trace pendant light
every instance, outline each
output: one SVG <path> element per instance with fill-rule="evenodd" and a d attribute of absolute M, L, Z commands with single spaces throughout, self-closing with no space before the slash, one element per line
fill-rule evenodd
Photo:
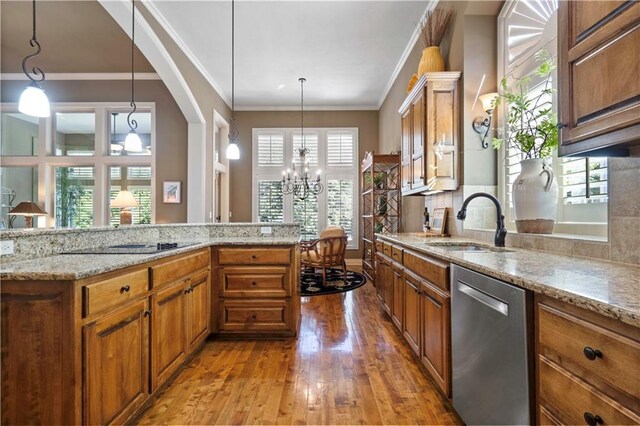
<path fill-rule="evenodd" d="M 111 115 L 112 115 L 113 127 L 111 140 L 110 147 L 112 154 L 115 154 L 120 155 L 120 153 L 123 149 L 123 148 L 122 144 L 117 142 L 116 137 L 116 133 L 117 129 L 116 124 L 116 120 L 119 113 L 115 112 L 112 112 Z"/>
<path fill-rule="evenodd" d="M 32 1 L 32 16 L 33 30 L 30 42 L 31 47 L 36 48 L 36 52 L 26 56 L 22 62 L 22 68 L 24 73 L 31 82 L 22 93 L 19 100 L 19 104 L 18 108 L 21 113 L 31 116 L 38 117 L 50 117 L 50 108 L 49 101 L 44 91 L 40 85 L 45 79 L 45 73 L 40 67 L 33 67 L 31 71 L 35 76 L 35 78 L 31 76 L 27 68 L 27 61 L 33 57 L 37 56 L 41 51 L 41 47 L 36 37 L 36 0 Z"/>
<path fill-rule="evenodd" d="M 227 148 L 226 155 L 228 160 L 236 160 L 240 159 L 240 152 L 237 144 L 237 140 L 239 132 L 236 126 L 235 111 L 235 0 L 232 0 L 232 32 L 231 36 L 232 42 L 231 62 L 232 66 L 232 96 L 231 117 L 228 137 L 229 141 Z"/>
<path fill-rule="evenodd" d="M 309 153 L 304 136 L 304 122 L 303 117 L 304 93 L 303 86 L 306 81 L 306 78 L 299 78 L 301 89 L 301 105 L 300 109 L 301 127 L 301 146 L 298 150 L 299 159 L 297 163 L 293 160 L 292 169 L 283 170 L 282 185 L 283 194 L 288 195 L 292 194 L 300 200 L 305 200 L 311 196 L 316 196 L 322 193 L 324 189 L 321 179 L 321 171 L 318 169 L 314 180 L 309 172 L 310 162 L 305 156 Z"/>
<path fill-rule="evenodd" d="M 131 99 L 130 106 L 132 107 L 132 111 L 127 115 L 127 120 L 130 130 L 124 142 L 124 150 L 130 152 L 142 152 L 142 143 L 136 131 L 138 124 L 136 120 L 130 117 L 136 112 L 137 107 L 135 101 L 135 76 L 134 65 L 135 43 L 135 0 L 131 0 L 132 8 L 132 25 L 131 48 Z"/>

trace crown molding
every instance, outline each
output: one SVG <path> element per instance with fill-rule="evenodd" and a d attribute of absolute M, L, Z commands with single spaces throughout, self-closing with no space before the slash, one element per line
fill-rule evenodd
<path fill-rule="evenodd" d="M 144 1 L 144 5 L 158 23 L 178 47 L 182 51 L 192 64 L 216 92 L 229 108 L 231 108 L 231 101 L 225 94 L 221 87 L 208 72 L 202 64 L 188 47 L 187 45 L 169 23 L 164 16 L 152 1 Z"/>
<path fill-rule="evenodd" d="M 122 73 L 46 73 L 46 80 L 89 80 L 93 81 L 106 80 L 131 80 L 131 73 L 126 72 Z M 27 81 L 28 79 L 24 73 L 0 73 L 0 80 L 22 80 Z M 160 76 L 156 73 L 135 73 L 135 80 L 161 80 Z"/>
<path fill-rule="evenodd" d="M 416 43 L 417 43 L 420 37 L 421 22 L 423 22 L 428 12 L 434 10 L 439 0 L 431 0 L 417 24 L 411 38 L 408 43 L 388 81 L 387 84 L 377 105 L 377 109 L 380 109 L 399 75 Z"/>
<path fill-rule="evenodd" d="M 379 108 L 374 105 L 350 106 L 327 106 L 304 106 L 304 112 L 319 111 L 377 111 Z M 236 111 L 300 111 L 300 106 L 244 106 L 235 108 Z"/>

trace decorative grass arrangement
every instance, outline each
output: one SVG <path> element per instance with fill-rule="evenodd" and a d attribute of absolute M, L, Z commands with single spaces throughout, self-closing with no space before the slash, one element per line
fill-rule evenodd
<path fill-rule="evenodd" d="M 443 38 L 449 23 L 455 13 L 451 10 L 445 9 L 436 9 L 429 12 L 424 20 L 421 24 L 421 37 L 424 47 L 439 46 Z"/>

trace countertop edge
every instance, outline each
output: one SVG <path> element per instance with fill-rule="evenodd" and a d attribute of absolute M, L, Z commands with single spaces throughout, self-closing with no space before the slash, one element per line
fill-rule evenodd
<path fill-rule="evenodd" d="M 429 250 L 428 246 L 422 247 L 396 239 L 392 236 L 381 235 L 376 235 L 376 237 L 454 264 L 489 276 L 519 287 L 530 290 L 591 311 L 628 324 L 633 326 L 640 327 L 640 316 L 638 313 L 583 295 L 573 293 L 563 289 L 552 287 L 546 284 L 533 281 L 502 271 L 498 271 L 470 262 L 451 256 L 447 256 L 446 253 L 434 250 Z M 487 243 L 480 243 L 484 245 Z"/>

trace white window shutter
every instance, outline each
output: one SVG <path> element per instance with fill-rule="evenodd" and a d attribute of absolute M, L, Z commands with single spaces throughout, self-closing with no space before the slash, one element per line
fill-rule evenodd
<path fill-rule="evenodd" d="M 258 136 L 257 148 L 258 156 L 258 166 L 284 166 L 284 134 L 280 133 L 260 133 Z"/>
<path fill-rule="evenodd" d="M 327 133 L 327 166 L 341 166 L 354 165 L 354 136 L 353 132 L 331 131 Z"/>

